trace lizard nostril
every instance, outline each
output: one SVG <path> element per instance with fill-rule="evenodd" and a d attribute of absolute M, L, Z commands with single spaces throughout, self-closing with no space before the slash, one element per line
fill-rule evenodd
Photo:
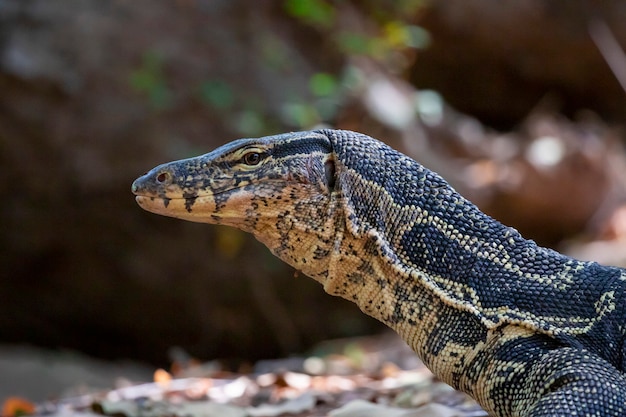
<path fill-rule="evenodd" d="M 160 172 L 156 177 L 156 181 L 161 184 L 163 184 L 170 181 L 171 179 L 171 174 L 168 172 Z"/>

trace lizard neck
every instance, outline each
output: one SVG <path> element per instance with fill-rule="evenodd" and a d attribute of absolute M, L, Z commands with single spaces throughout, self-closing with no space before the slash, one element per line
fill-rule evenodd
<path fill-rule="evenodd" d="M 616 306 L 617 294 L 606 290 L 602 281 L 587 278 L 602 268 L 604 275 L 610 274 L 605 267 L 572 259 L 525 239 L 515 230 L 505 226 L 483 213 L 474 205 L 459 194 L 439 176 L 406 156 L 377 141 L 369 141 L 364 150 L 351 132 L 329 131 L 337 157 L 337 183 L 345 225 L 339 252 L 332 264 L 333 268 L 325 287 L 334 292 L 345 294 L 362 306 L 370 300 L 357 300 L 361 294 L 383 290 L 387 293 L 403 280 L 402 285 L 432 295 L 459 313 L 468 312 L 490 330 L 504 323 L 514 323 L 532 330 L 549 334 L 583 334 Z M 566 306 L 543 302 L 539 294 L 550 293 L 565 300 L 580 289 L 580 296 L 576 302 Z M 370 281 L 360 290 L 351 283 L 369 275 Z M 350 246 L 359 248 L 353 261 L 345 259 Z M 619 279 L 621 272 L 616 269 L 610 273 Z M 597 286 L 592 292 L 580 285 Z M 349 291 L 340 288 L 345 282 L 351 287 Z"/>
<path fill-rule="evenodd" d="M 391 203 L 389 194 L 384 189 L 362 181 L 362 176 L 351 176 L 348 170 L 342 170 L 340 208 L 335 211 L 335 224 L 345 225 L 337 231 L 328 266 L 328 272 L 322 281 L 326 292 L 355 302 L 363 312 L 381 321 L 396 331 L 419 356 L 434 374 L 453 387 L 472 394 L 481 386 L 479 370 L 487 368 L 475 364 L 485 359 L 482 354 L 486 346 L 493 341 L 492 335 L 503 321 L 500 315 L 510 302 L 506 296 L 490 311 L 482 309 L 484 295 L 494 293 L 494 284 L 500 285 L 490 274 L 495 272 L 479 267 L 484 257 L 489 264 L 508 250 L 533 257 L 539 249 L 533 242 L 522 239 L 518 233 L 492 220 L 448 187 L 427 199 L 436 207 L 449 207 L 450 212 L 439 211 L 435 214 L 426 201 L 410 205 L 405 209 Z M 450 219 L 461 218 L 460 214 L 471 220 L 472 230 L 449 226 Z M 483 237 L 495 232 L 494 241 L 503 241 L 502 245 L 483 244 Z M 360 202 L 361 195 L 379 203 L 375 206 Z M 455 247 L 462 248 L 462 252 L 455 251 Z"/>
<path fill-rule="evenodd" d="M 455 383 L 451 368 L 467 366 L 482 348 L 489 334 L 505 327 L 545 334 L 557 339 L 579 339 L 583 346 L 590 332 L 598 332 L 598 341 L 608 338 L 597 324 L 619 307 L 621 294 L 615 290 L 616 282 L 625 280 L 620 269 L 575 260 L 526 240 L 515 230 L 503 225 L 480 211 L 436 174 L 381 143 L 369 143 L 367 152 L 359 150 L 354 139 L 334 132 L 334 149 L 337 154 L 338 217 L 345 225 L 336 233 L 334 249 L 328 263 L 328 273 L 323 283 L 326 291 L 355 302 L 365 312 L 394 328 L 438 375 L 454 386 L 462 385 L 461 376 Z M 576 303 L 546 303 L 541 294 L 549 293 L 554 299 L 567 300 L 576 294 Z M 457 329 L 464 329 L 462 336 L 457 333 Z M 603 280 L 594 279 L 602 274 Z"/>

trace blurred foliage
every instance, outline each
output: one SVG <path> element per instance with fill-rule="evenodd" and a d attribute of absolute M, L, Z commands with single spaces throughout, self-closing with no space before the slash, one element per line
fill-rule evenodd
<path fill-rule="evenodd" d="M 208 80 L 200 85 L 200 96 L 203 101 L 210 106 L 216 109 L 222 110 L 231 108 L 234 104 L 235 98 L 233 90 L 227 82 L 220 80 Z"/>
<path fill-rule="evenodd" d="M 291 69 L 292 63 L 294 57 L 284 40 L 272 33 L 266 32 L 259 35 L 260 54 L 264 63 L 268 69 L 276 71 L 285 71 Z"/>
<path fill-rule="evenodd" d="M 310 78 L 309 83 L 309 89 L 315 96 L 322 97 L 331 95 L 336 92 L 337 88 L 337 81 L 336 77 L 330 74 L 320 72 L 315 74 Z"/>
<path fill-rule="evenodd" d="M 425 6 L 425 2 L 421 0 L 388 1 L 380 2 L 364 2 L 355 7 L 347 2 L 333 3 L 316 0 L 286 0 L 285 9 L 289 15 L 298 20 L 319 30 L 323 30 L 326 35 L 330 29 L 330 36 L 341 53 L 347 56 L 354 55 L 365 55 L 385 62 L 390 56 L 407 48 L 426 48 L 430 42 L 430 37 L 424 29 L 413 23 L 420 9 Z M 359 24 L 347 25 L 337 16 L 353 13 L 358 7 L 360 17 L 368 16 L 369 20 Z"/>
<path fill-rule="evenodd" d="M 375 35 L 371 35 L 355 32 L 340 32 L 336 37 L 336 41 L 340 49 L 347 55 L 366 55 L 380 62 L 389 64 L 394 55 L 408 48 L 424 48 L 428 46 L 430 38 L 427 32 L 419 26 L 407 24 L 401 21 L 391 21 L 380 26 L 380 32 Z"/>
<path fill-rule="evenodd" d="M 291 15 L 307 23 L 321 27 L 329 27 L 333 25 L 336 13 L 335 7 L 328 2 L 321 0 L 285 0 L 285 10 Z"/>
<path fill-rule="evenodd" d="M 317 109 L 314 105 L 300 100 L 294 101 L 296 100 L 285 103 L 282 109 L 283 121 L 288 125 L 296 126 L 303 129 L 306 126 L 312 126 L 321 122 L 321 118 Z"/>
<path fill-rule="evenodd" d="M 245 109 L 236 114 L 233 125 L 237 131 L 246 136 L 257 136 L 262 134 L 268 130 L 266 127 L 266 122 L 263 114 L 259 111 L 249 108 L 250 109 Z"/>
<path fill-rule="evenodd" d="M 354 83 L 355 72 L 349 59 L 356 56 L 368 56 L 394 73 L 401 73 L 412 61 L 416 49 L 427 47 L 430 41 L 428 33 L 414 22 L 418 12 L 424 5 L 424 0 L 409 0 L 359 3 L 343 2 L 333 2 L 322 0 L 285 0 L 282 4 L 286 16 L 319 33 L 321 39 L 329 39 L 331 43 L 327 46 L 344 64 L 329 71 L 315 72 L 308 77 L 308 90 L 286 86 L 280 93 L 284 95 L 278 118 L 268 113 L 260 97 L 255 97 L 241 85 L 234 85 L 225 78 L 213 78 L 202 81 L 197 88 L 197 97 L 202 104 L 221 115 L 230 127 L 240 135 L 249 136 L 263 135 L 271 132 L 277 123 L 286 125 L 296 129 L 306 129 L 322 123 L 332 123 L 342 105 L 350 96 Z M 173 97 L 166 74 L 164 57 L 153 49 L 144 53 L 140 64 L 130 75 L 130 84 L 134 90 L 144 95 L 152 108 L 157 111 L 171 109 Z M 286 75 L 294 71 L 299 51 L 292 50 L 279 35 L 269 32 L 261 32 L 256 36 L 257 51 L 263 65 L 269 72 Z"/>
<path fill-rule="evenodd" d="M 216 232 L 216 249 L 221 257 L 230 260 L 235 259 L 241 252 L 245 243 L 246 234 L 240 230 L 225 226 L 218 226 L 215 228 Z"/>
<path fill-rule="evenodd" d="M 163 59 L 161 55 L 154 51 L 147 51 L 143 56 L 140 67 L 131 73 L 130 82 L 133 89 L 146 95 L 152 107 L 157 110 L 162 110 L 170 107 L 172 95 L 170 90 L 167 85 L 165 76 Z"/>
<path fill-rule="evenodd" d="M 405 47 L 412 48 L 424 48 L 428 46 L 430 42 L 430 37 L 427 31 L 416 25 L 409 25 L 399 21 L 392 21 L 384 26 L 384 39 L 389 47 L 401 48 Z"/>
<path fill-rule="evenodd" d="M 287 14 L 304 24 L 309 26 L 331 39 L 335 49 L 344 61 L 344 66 L 339 73 L 317 72 L 309 78 L 309 91 L 313 97 L 298 97 L 285 104 L 283 110 L 283 121 L 292 126 L 303 129 L 319 123 L 331 123 L 336 116 L 340 107 L 350 94 L 355 83 L 355 70 L 350 61 L 351 57 L 363 55 L 375 60 L 394 73 L 401 72 L 409 66 L 416 49 L 425 48 L 430 44 L 429 34 L 413 22 L 424 2 L 420 0 L 384 1 L 384 7 L 378 2 L 364 2 L 356 6 L 348 2 L 333 3 L 320 0 L 286 0 L 284 4 Z M 345 17 L 358 15 L 361 19 L 366 15 L 369 20 L 350 25 L 344 24 Z M 354 13 L 358 9 L 364 9 L 365 13 Z"/>

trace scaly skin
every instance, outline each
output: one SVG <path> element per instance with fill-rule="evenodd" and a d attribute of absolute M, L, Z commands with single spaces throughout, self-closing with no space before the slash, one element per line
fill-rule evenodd
<path fill-rule="evenodd" d="M 251 233 L 281 259 L 322 284 L 326 292 L 354 301 L 363 311 L 395 329 L 439 378 L 474 397 L 492 416 L 626 416 L 626 392 L 624 336 L 626 273 L 623 269 L 574 260 L 522 238 L 518 232 L 491 219 L 453 190 L 441 177 L 375 139 L 350 131 L 321 130 L 234 141 L 205 155 L 158 166 L 134 182 L 132 189 L 141 208 L 155 213 L 197 222 L 229 225 Z"/>

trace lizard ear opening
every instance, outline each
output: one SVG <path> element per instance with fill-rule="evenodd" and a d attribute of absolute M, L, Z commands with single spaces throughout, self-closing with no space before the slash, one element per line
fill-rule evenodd
<path fill-rule="evenodd" d="M 333 159 L 328 159 L 325 163 L 324 165 L 326 184 L 330 192 L 334 191 L 335 185 L 336 174 L 335 169 L 335 163 Z"/>

